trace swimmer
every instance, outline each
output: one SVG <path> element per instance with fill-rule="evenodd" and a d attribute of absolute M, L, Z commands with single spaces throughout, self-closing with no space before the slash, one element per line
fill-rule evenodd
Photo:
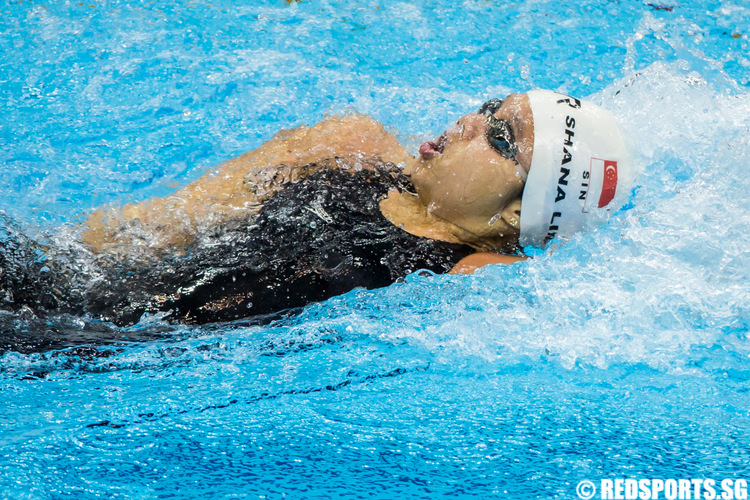
<path fill-rule="evenodd" d="M 416 158 L 376 121 L 360 115 L 332 118 L 311 126 L 280 132 L 256 150 L 229 161 L 170 196 L 96 211 L 87 219 L 81 238 L 94 257 L 96 271 L 72 271 L 76 266 L 45 265 L 48 271 L 39 282 L 48 287 L 43 294 L 18 293 L 32 309 L 86 312 L 119 324 L 136 323 L 144 313 L 161 313 L 167 319 L 195 323 L 231 320 L 295 308 L 361 287 L 383 287 L 421 268 L 435 272 L 470 273 L 487 264 L 511 264 L 524 260 L 523 247 L 543 247 L 551 238 L 563 239 L 606 220 L 608 212 L 622 203 L 629 193 L 630 170 L 622 135 L 612 115 L 594 104 L 549 91 L 537 90 L 488 101 L 476 112 L 462 117 L 436 140 L 423 143 Z M 17 250 L 4 252 L 2 267 L 8 268 L 15 255 L 24 255 L 24 245 L 16 241 Z M 5 289 L 35 280 L 0 281 Z"/>

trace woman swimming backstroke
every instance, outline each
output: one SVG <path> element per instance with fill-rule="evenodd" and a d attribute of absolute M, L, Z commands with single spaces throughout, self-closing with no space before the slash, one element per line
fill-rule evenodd
<path fill-rule="evenodd" d="M 477 113 L 466 114 L 436 140 L 423 143 L 416 158 L 377 122 L 359 115 L 328 119 L 311 127 L 283 131 L 257 149 L 227 163 L 169 196 L 95 212 L 86 222 L 81 238 L 94 257 L 95 266 L 77 266 L 51 253 L 45 263 L 33 258 L 32 242 L 20 236 L 1 239 L 0 308 L 28 307 L 35 311 L 86 312 L 119 324 L 136 323 L 144 313 L 162 313 L 167 319 L 199 323 L 236 319 L 303 306 L 360 287 L 373 288 L 387 285 L 419 268 L 442 272 L 470 272 L 489 263 L 513 263 L 526 258 L 520 253 L 525 246 L 543 247 L 551 238 L 564 238 L 606 220 L 608 213 L 627 198 L 632 177 L 622 135 L 613 116 L 598 105 L 549 91 L 537 90 L 486 102 Z"/>

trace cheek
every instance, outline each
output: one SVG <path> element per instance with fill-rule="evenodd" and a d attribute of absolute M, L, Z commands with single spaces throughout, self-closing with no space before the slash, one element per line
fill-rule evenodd
<path fill-rule="evenodd" d="M 479 216 L 491 216 L 512 201 L 521 189 L 523 184 L 517 174 L 515 162 L 497 158 L 491 158 L 482 163 L 478 164 L 472 173 L 465 178 L 460 196 L 462 202 L 472 214 Z"/>
<path fill-rule="evenodd" d="M 472 204 L 487 196 L 488 187 L 486 183 L 481 181 L 482 179 L 472 174 L 463 184 L 460 197 L 461 197 L 461 203 Z"/>
<path fill-rule="evenodd" d="M 487 196 L 488 185 L 493 185 L 497 182 L 498 162 L 494 154 L 487 154 L 487 149 L 481 141 L 473 140 L 467 143 L 448 145 L 441 156 L 428 162 L 423 162 L 412 172 L 412 181 L 423 204 L 432 206 L 437 210 L 461 211 L 463 207 Z"/>

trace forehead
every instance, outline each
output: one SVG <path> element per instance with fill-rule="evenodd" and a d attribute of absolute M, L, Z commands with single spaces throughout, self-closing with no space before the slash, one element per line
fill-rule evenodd
<path fill-rule="evenodd" d="M 503 98 L 493 98 L 483 103 L 477 112 L 479 114 L 495 114 L 502 109 L 505 113 L 503 114 L 523 114 L 529 110 L 528 107 L 523 105 L 528 103 L 526 94 L 510 94 Z"/>

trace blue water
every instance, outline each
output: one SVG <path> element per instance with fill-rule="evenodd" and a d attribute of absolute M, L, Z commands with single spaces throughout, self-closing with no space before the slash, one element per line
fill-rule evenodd
<path fill-rule="evenodd" d="M 743 0 L 718 2 L 558 1 L 290 2 L 278 0 L 242 5 L 194 2 L 140 5 L 127 2 L 17 2 L 0 5 L 0 165 L 0 206 L 34 236 L 73 245 L 78 220 L 97 206 L 165 194 L 231 157 L 257 147 L 279 129 L 314 123 L 329 114 L 359 111 L 382 121 L 413 149 L 489 97 L 541 87 L 590 98 L 614 111 L 633 145 L 635 163 L 641 171 L 631 204 L 607 225 L 517 266 L 488 268 L 473 276 L 413 276 L 382 290 L 353 292 L 307 308 L 300 316 L 264 326 L 243 322 L 202 327 L 173 327 L 151 316 L 118 336 L 140 340 L 28 354 L 9 352 L 0 357 L 0 498 L 575 498 L 578 481 L 613 478 L 750 478 L 750 200 L 750 9 Z M 84 338 L 108 327 L 84 316 L 50 326 Z M 28 317 L 17 317 L 18 332 L 29 326 Z"/>

